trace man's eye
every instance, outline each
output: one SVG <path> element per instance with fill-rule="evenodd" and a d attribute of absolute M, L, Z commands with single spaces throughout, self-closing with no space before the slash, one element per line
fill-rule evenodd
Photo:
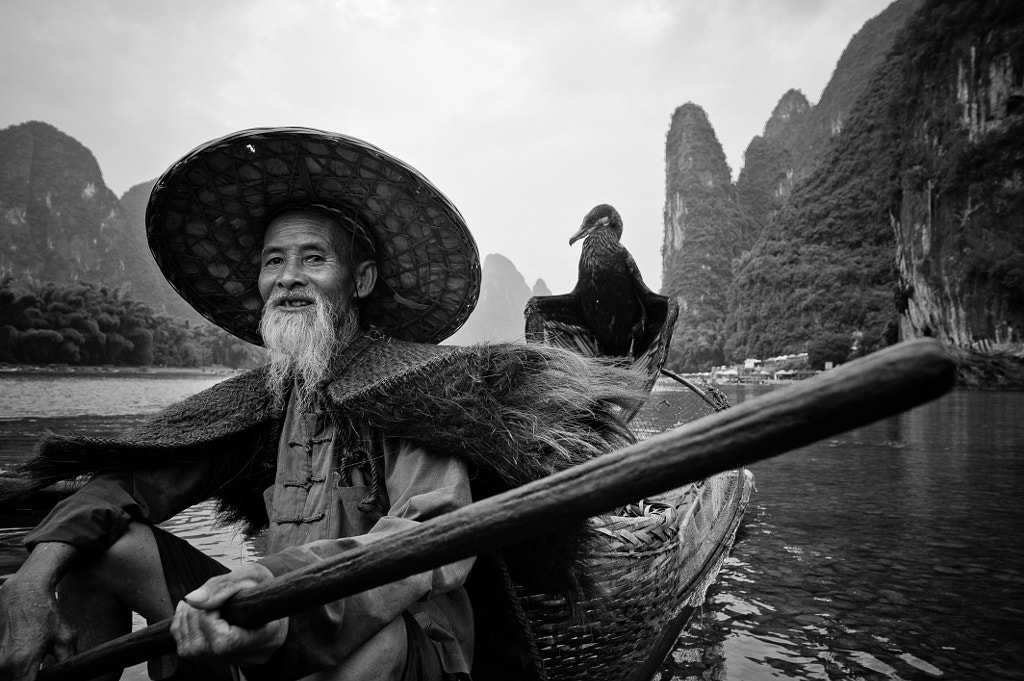
<path fill-rule="evenodd" d="M 309 255 L 306 259 L 307 263 L 318 264 L 324 262 L 323 256 L 319 255 Z"/>
<path fill-rule="evenodd" d="M 284 260 L 280 257 L 275 257 L 270 257 L 265 259 L 263 265 L 265 267 L 271 267 L 279 265 Z"/>

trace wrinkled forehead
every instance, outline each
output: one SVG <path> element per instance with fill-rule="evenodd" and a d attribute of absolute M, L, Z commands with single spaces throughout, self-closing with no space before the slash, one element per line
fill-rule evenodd
<path fill-rule="evenodd" d="M 333 248 L 343 258 L 359 262 L 376 260 L 377 252 L 376 243 L 369 230 L 359 221 L 337 209 L 318 205 L 296 206 L 284 209 L 270 220 L 264 232 L 264 248 L 269 239 L 279 233 L 282 225 L 304 225 L 311 231 L 325 234 L 330 241 Z"/>
<path fill-rule="evenodd" d="M 263 250 L 270 248 L 280 248 L 316 240 L 325 240 L 338 255 L 344 256 L 349 253 L 345 236 L 351 234 L 350 230 L 344 228 L 340 221 L 329 214 L 312 208 L 293 208 L 282 212 L 274 217 L 268 224 L 263 235 Z"/>

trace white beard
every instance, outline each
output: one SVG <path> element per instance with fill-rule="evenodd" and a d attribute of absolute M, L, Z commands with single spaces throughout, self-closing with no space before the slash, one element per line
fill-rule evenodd
<path fill-rule="evenodd" d="M 352 306 L 347 307 L 343 319 L 339 319 L 334 305 L 318 290 L 310 288 L 303 294 L 314 299 L 314 304 L 301 311 L 284 311 L 277 305 L 278 301 L 289 298 L 285 291 L 277 291 L 265 302 L 260 325 L 260 332 L 265 345 L 270 351 L 270 362 L 268 366 L 267 385 L 279 408 L 284 406 L 284 401 L 293 380 L 303 411 L 311 411 L 317 406 L 318 387 L 329 375 L 332 361 L 337 354 L 354 336 L 358 328 L 358 315 Z"/>

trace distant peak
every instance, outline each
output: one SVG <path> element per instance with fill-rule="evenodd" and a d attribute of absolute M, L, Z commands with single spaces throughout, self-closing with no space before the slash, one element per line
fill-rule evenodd
<path fill-rule="evenodd" d="M 673 122 L 679 119 L 696 119 L 710 125 L 706 111 L 700 106 L 693 102 L 688 102 L 676 108 L 672 118 Z"/>
<path fill-rule="evenodd" d="M 688 102 L 674 110 L 666 142 L 667 179 L 670 184 L 682 181 L 684 177 L 690 177 L 705 186 L 725 187 L 731 184 L 731 171 L 728 166 L 722 147 L 704 109 L 693 102 Z"/>
<path fill-rule="evenodd" d="M 776 106 L 765 126 L 764 137 L 769 138 L 776 138 L 795 120 L 811 109 L 811 105 L 804 94 L 799 89 L 789 89 L 782 97 Z"/>

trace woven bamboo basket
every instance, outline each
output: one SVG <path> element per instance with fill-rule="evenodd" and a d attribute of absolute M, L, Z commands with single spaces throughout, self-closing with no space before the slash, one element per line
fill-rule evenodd
<path fill-rule="evenodd" d="M 633 504 L 622 512 L 630 515 L 604 515 L 591 520 L 600 537 L 599 546 L 591 553 L 591 573 L 598 587 L 598 594 L 582 604 L 583 616 L 574 619 L 565 599 L 521 591 L 517 593 L 531 626 L 544 676 L 549 681 L 621 681 L 630 677 L 637 667 L 648 663 L 657 642 L 683 609 L 699 607 L 727 557 L 749 498 L 752 477 L 745 469 L 724 473 L 663 495 L 656 502 Z"/>
<path fill-rule="evenodd" d="M 519 594 L 530 621 L 545 671 L 549 679 L 622 679 L 646 656 L 648 643 L 655 640 L 674 615 L 678 598 L 676 578 L 682 567 L 677 537 L 678 513 L 672 505 L 648 505 L 636 516 L 603 515 L 592 520 L 601 538 L 601 546 L 591 557 L 592 574 L 601 592 L 583 605 L 584 616 L 574 621 L 565 599 L 536 594 Z"/>
<path fill-rule="evenodd" d="M 650 658 L 655 644 L 685 607 L 699 607 L 726 557 L 750 494 L 749 473 L 736 469 L 631 505 L 615 513 L 590 519 L 599 541 L 590 556 L 590 573 L 599 590 L 595 596 L 582 604 L 583 616 L 574 618 L 565 599 L 519 590 L 518 595 L 532 629 L 544 674 L 549 681 L 623 681 Z M 639 437 L 646 438 L 671 427 L 694 420 L 712 411 L 706 400 L 687 392 L 655 392 L 631 424 Z"/>

